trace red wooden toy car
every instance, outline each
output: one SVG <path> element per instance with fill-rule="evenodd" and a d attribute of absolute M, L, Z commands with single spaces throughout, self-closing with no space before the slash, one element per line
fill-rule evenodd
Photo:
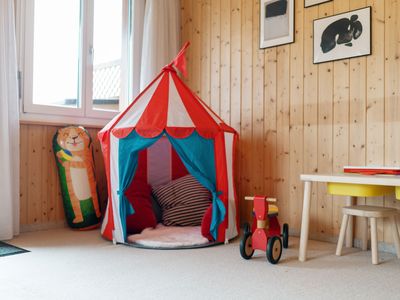
<path fill-rule="evenodd" d="M 282 243 L 284 248 L 288 248 L 288 241 L 289 237 L 288 230 L 288 224 L 283 224 L 283 229 L 281 235 L 281 227 L 277 218 L 278 212 L 278 207 L 270 203 L 277 201 L 273 198 L 268 198 L 265 196 L 249 196 L 244 199 L 247 200 L 254 200 L 254 207 L 253 211 L 254 217 L 251 231 L 248 223 L 246 223 L 244 227 L 244 235 L 240 243 L 240 250 L 241 256 L 245 259 L 251 259 L 255 249 L 265 251 L 268 261 L 273 264 L 279 263 L 282 251 Z"/>

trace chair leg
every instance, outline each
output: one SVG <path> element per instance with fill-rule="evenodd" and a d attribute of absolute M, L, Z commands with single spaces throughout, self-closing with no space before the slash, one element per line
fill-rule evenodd
<path fill-rule="evenodd" d="M 389 219 L 391 219 L 392 226 L 393 238 L 397 254 L 397 257 L 400 258 L 400 239 L 398 230 L 396 222 L 396 216 L 393 216 Z"/>
<path fill-rule="evenodd" d="M 378 264 L 378 254 L 377 235 L 377 222 L 376 218 L 370 218 L 371 228 L 371 244 L 372 260 L 372 264 Z"/>
<path fill-rule="evenodd" d="M 346 242 L 346 247 L 350 247 L 349 248 L 353 247 L 353 238 L 354 220 L 354 216 L 349 216 L 348 225 L 347 223 Z M 346 206 L 351 206 L 356 204 L 357 198 L 357 197 L 352 196 L 348 196 L 346 199 Z"/>
<path fill-rule="evenodd" d="M 367 250 L 368 244 L 368 219 L 367 217 L 363 217 L 361 218 L 362 222 L 362 250 L 365 251 Z"/>
<path fill-rule="evenodd" d="M 342 223 L 340 229 L 339 239 L 338 242 L 337 246 L 336 253 L 337 256 L 341 256 L 341 253 L 345 237 L 346 233 L 346 229 L 348 222 L 349 216 L 346 214 L 343 215 Z"/>

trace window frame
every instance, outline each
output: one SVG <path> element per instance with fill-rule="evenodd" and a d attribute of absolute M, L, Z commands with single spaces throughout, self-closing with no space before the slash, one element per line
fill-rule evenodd
<path fill-rule="evenodd" d="M 34 30 L 33 26 L 34 18 L 34 0 L 16 0 L 16 16 L 17 38 L 18 60 L 20 87 L 20 118 L 22 122 L 30 123 L 33 122 L 57 124 L 64 124 L 78 123 L 84 125 L 88 125 L 101 126 L 105 124 L 128 105 L 128 99 L 131 99 L 133 85 L 131 72 L 134 64 L 131 60 L 133 48 L 132 38 L 133 26 L 133 15 L 131 12 L 134 8 L 135 0 L 122 0 L 122 15 L 121 76 L 121 92 L 119 100 L 119 111 L 110 111 L 93 108 L 92 90 L 93 78 L 93 58 L 94 0 L 80 0 L 80 14 L 81 22 L 79 38 L 80 39 L 79 60 L 79 95 L 80 107 L 65 107 L 61 106 L 37 104 L 33 103 L 33 54 Z"/>

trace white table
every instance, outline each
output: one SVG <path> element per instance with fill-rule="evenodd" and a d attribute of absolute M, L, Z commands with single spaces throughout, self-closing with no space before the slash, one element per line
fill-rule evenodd
<path fill-rule="evenodd" d="M 304 183 L 303 207 L 302 216 L 300 237 L 299 256 L 299 261 L 303 262 L 306 261 L 306 256 L 308 239 L 309 229 L 309 222 L 312 182 L 339 183 L 370 185 L 376 185 L 387 186 L 400 187 L 400 176 L 390 175 L 364 175 L 345 173 L 347 174 L 301 174 L 300 178 Z M 352 241 L 353 240 L 352 235 L 353 230 L 352 226 L 352 222 L 349 222 L 347 231 L 346 242 L 346 247 L 351 247 Z M 353 205 L 355 197 L 348 196 L 346 205 Z"/>

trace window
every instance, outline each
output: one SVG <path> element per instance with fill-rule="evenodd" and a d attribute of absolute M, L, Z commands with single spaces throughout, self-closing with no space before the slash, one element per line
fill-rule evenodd
<path fill-rule="evenodd" d="M 126 105 L 130 95 L 130 60 L 131 10 L 131 0 L 20 0 L 17 7 L 18 11 L 17 16 L 18 23 L 21 82 L 21 94 L 23 102 L 23 112 L 30 114 L 44 114 L 62 116 L 72 116 L 80 118 L 110 118 Z"/>

